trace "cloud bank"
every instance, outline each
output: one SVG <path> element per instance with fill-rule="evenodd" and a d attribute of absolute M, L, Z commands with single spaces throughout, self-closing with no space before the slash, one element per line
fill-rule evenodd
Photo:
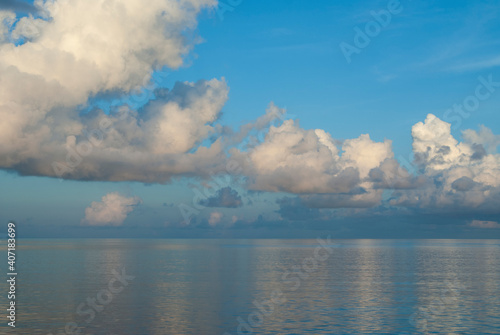
<path fill-rule="evenodd" d="M 290 213 L 295 213 L 295 217 L 303 217 L 305 212 L 310 220 L 317 216 L 316 212 L 308 212 L 307 208 L 313 209 L 368 208 L 383 206 L 387 208 L 404 208 L 421 213 L 460 213 L 474 215 L 491 215 L 500 214 L 498 206 L 500 199 L 500 156 L 497 151 L 500 137 L 484 126 L 478 131 L 467 129 L 462 132 L 463 141 L 459 142 L 451 133 L 451 126 L 430 113 L 424 121 L 413 125 L 412 130 L 415 173 L 411 173 L 400 165 L 394 158 L 390 141 L 373 142 L 367 134 L 341 142 L 332 139 L 331 135 L 321 130 L 303 130 L 295 121 L 287 121 L 278 127 L 271 127 L 264 141 L 246 152 L 234 150 L 233 155 L 239 158 L 249 181 L 249 187 L 256 190 L 293 193 L 298 195 L 295 200 L 279 200 L 281 218 L 290 219 Z"/>
<path fill-rule="evenodd" d="M 178 69 L 199 39 L 195 33 L 199 12 L 216 7 L 216 0 L 163 0 L 114 2 L 102 0 L 46 1 L 36 0 L 37 15 L 17 17 L 13 0 L 0 10 L 0 168 L 24 174 L 82 180 L 115 181 L 136 181 L 150 183 L 165 183 L 176 177 L 208 177 L 229 172 L 243 177 L 249 190 L 287 193 L 293 197 L 280 200 L 278 213 L 286 218 L 324 215 L 322 209 L 391 207 L 431 212 L 499 213 L 500 189 L 500 157 L 497 151 L 500 137 L 487 128 L 463 131 L 461 143 L 452 135 L 450 124 L 431 114 L 412 127 L 414 164 L 418 169 L 410 174 L 394 157 L 391 140 L 375 141 L 367 134 L 340 141 L 323 129 L 303 129 L 298 120 L 284 120 L 285 110 L 271 104 L 265 114 L 235 131 L 218 123 L 230 89 L 223 78 L 176 83 L 172 88 L 150 85 L 152 75 L 163 69 Z M 112 193 L 87 209 L 86 222 L 91 224 L 124 222 L 128 209 L 137 202 Z M 91 104 L 92 100 L 129 96 L 135 88 L 149 86 L 151 91 L 137 107 L 123 102 L 105 111 Z M 205 200 L 205 206 L 233 208 L 241 206 L 242 200 L 235 190 L 224 188 L 213 197 Z M 223 219 L 214 213 L 211 224 L 216 224 Z"/>

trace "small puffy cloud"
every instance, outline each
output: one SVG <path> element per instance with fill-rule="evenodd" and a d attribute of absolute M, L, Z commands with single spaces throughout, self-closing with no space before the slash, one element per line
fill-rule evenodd
<path fill-rule="evenodd" d="M 343 153 L 341 157 L 341 161 L 345 162 L 344 164 L 349 167 L 352 167 L 358 170 L 361 178 L 363 179 L 367 177 L 372 169 L 379 167 L 385 160 L 393 158 L 392 143 L 389 139 L 382 142 L 376 142 L 371 140 L 369 134 L 364 134 L 355 139 L 345 140 L 342 146 Z"/>
<path fill-rule="evenodd" d="M 83 223 L 94 226 L 102 226 L 106 225 L 117 226 L 121 225 L 128 215 L 142 200 L 138 197 L 126 197 L 118 193 L 110 193 L 104 196 L 103 196 L 100 202 L 92 202 L 90 206 L 85 209 L 85 217 L 82 221 Z"/>
<path fill-rule="evenodd" d="M 488 229 L 500 229 L 500 225 L 498 222 L 492 221 L 488 221 L 472 220 L 468 225 L 468 226 L 473 228 Z"/>
<path fill-rule="evenodd" d="M 210 226 L 214 227 L 218 225 L 221 221 L 224 215 L 220 212 L 212 212 L 209 217 L 208 222 Z"/>
<path fill-rule="evenodd" d="M 243 204 L 241 197 L 238 192 L 230 187 L 224 187 L 217 191 L 215 195 L 199 201 L 200 205 L 208 207 L 217 207 L 234 208 L 241 207 Z"/>

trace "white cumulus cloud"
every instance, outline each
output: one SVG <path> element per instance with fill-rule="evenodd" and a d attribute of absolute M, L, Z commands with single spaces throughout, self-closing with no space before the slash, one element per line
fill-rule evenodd
<path fill-rule="evenodd" d="M 312 207 L 370 207 L 380 203 L 383 190 L 374 188 L 374 182 L 370 175 L 370 171 L 376 168 L 384 167 L 383 163 L 394 159 L 390 140 L 375 142 L 366 134 L 354 139 L 349 139 L 342 142 L 333 139 L 331 135 L 322 129 L 307 130 L 300 127 L 297 121 L 287 120 L 278 126 L 271 126 L 263 141 L 244 151 L 235 149 L 231 151 L 232 156 L 240 163 L 245 174 L 248 178 L 248 185 L 250 189 L 263 191 L 284 192 L 303 194 L 304 202 Z M 316 196 L 309 194 L 324 194 Z"/>
<path fill-rule="evenodd" d="M 157 89 L 154 93 L 157 100 L 145 106 L 143 111 L 131 110 L 125 105 L 107 114 L 97 108 L 84 116 L 81 111 L 92 97 L 99 95 L 119 96 L 128 93 L 134 88 L 147 85 L 153 72 L 164 67 L 175 69 L 181 66 L 184 58 L 199 40 L 192 34 L 197 24 L 197 16 L 202 9 L 215 6 L 216 0 L 151 0 L 146 3 L 140 0 L 118 1 L 97 0 L 51 1 L 36 0 L 35 4 L 42 18 L 27 16 L 15 22 L 15 13 L 0 11 L 0 156 L 0 168 L 17 170 L 21 174 L 92 180 L 134 180 L 150 182 L 167 182 L 174 174 L 196 175 L 202 171 L 207 171 L 219 162 L 222 150 L 219 142 L 200 147 L 201 143 L 217 130 L 214 125 L 227 98 L 228 90 L 224 80 L 199 81 L 195 83 L 179 83 L 170 91 Z M 17 40 L 27 43 L 13 43 Z"/>
<path fill-rule="evenodd" d="M 420 168 L 428 182 L 413 190 L 399 191 L 395 198 L 390 202 L 394 205 L 452 211 L 472 211 L 498 212 L 498 202 L 500 198 L 500 155 L 495 151 L 499 139 L 487 128 L 483 126 L 479 132 L 472 130 L 464 130 L 463 135 L 464 141 L 460 142 L 451 135 L 450 124 L 443 121 L 429 113 L 424 123 L 420 122 L 413 126 L 412 133 L 415 162 Z"/>

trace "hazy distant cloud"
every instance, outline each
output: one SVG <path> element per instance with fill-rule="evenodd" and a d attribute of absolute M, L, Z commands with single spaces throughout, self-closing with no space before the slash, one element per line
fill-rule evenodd
<path fill-rule="evenodd" d="M 210 226 L 214 227 L 218 225 L 221 221 L 223 217 L 223 214 L 220 212 L 212 212 L 209 217 L 208 222 Z"/>
<path fill-rule="evenodd" d="M 350 194 L 323 194 L 305 195 L 301 196 L 302 201 L 305 206 L 312 208 L 367 208 L 374 207 L 380 204 L 382 199 L 383 190 L 377 190 L 369 189 L 362 192 Z"/>
<path fill-rule="evenodd" d="M 465 63 L 461 62 L 463 63 L 448 68 L 449 71 L 457 72 L 476 71 L 500 66 L 500 56 L 495 56 L 488 59 L 486 59 Z"/>
<path fill-rule="evenodd" d="M 85 217 L 82 221 L 82 223 L 95 226 L 104 225 L 108 225 L 117 226 L 121 225 L 129 213 L 134 210 L 135 206 L 142 202 L 139 197 L 126 197 L 118 193 L 110 193 L 104 196 L 103 196 L 100 202 L 92 202 L 90 206 L 85 209 Z"/>
<path fill-rule="evenodd" d="M 277 212 L 284 219 L 292 221 L 309 221 L 317 219 L 322 215 L 318 209 L 313 209 L 305 207 L 302 203 L 301 199 L 297 197 L 284 197 L 276 201 L 280 208 Z"/>
<path fill-rule="evenodd" d="M 488 221 L 472 220 L 468 225 L 469 227 L 487 229 L 500 229 L 500 225 L 498 222 L 492 221 Z"/>
<path fill-rule="evenodd" d="M 243 204 L 241 197 L 238 192 L 230 187 L 224 187 L 217 191 L 215 195 L 201 200 L 198 204 L 208 207 L 219 207 L 234 208 L 241 207 Z"/>

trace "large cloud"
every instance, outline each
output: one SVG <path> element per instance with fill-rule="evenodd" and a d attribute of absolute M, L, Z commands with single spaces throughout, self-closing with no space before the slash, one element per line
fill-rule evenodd
<path fill-rule="evenodd" d="M 178 174 L 195 174 L 208 170 L 220 160 L 221 146 L 218 142 L 200 148 L 201 143 L 215 131 L 214 124 L 227 98 L 228 90 L 224 80 L 201 81 L 197 83 L 178 83 L 171 92 L 156 91 L 156 102 L 147 105 L 140 113 L 125 106 L 109 116 L 98 110 L 84 116 L 79 111 L 91 98 L 99 94 L 120 94 L 147 83 L 153 71 L 164 66 L 175 69 L 182 65 L 184 56 L 188 53 L 197 39 L 186 33 L 196 27 L 196 17 L 202 8 L 215 6 L 216 0 L 164 0 L 115 2 L 102 0 L 83 0 L 36 2 L 41 18 L 25 17 L 15 23 L 13 12 L 0 12 L 0 138 L 0 168 L 15 169 L 22 174 L 53 176 L 78 179 L 117 180 L 136 180 L 161 183 Z"/>
<path fill-rule="evenodd" d="M 374 142 L 366 135 L 344 141 L 340 144 L 322 130 L 306 130 L 299 127 L 298 123 L 290 120 L 277 127 L 271 127 L 264 140 L 245 152 L 234 150 L 233 155 L 240 161 L 249 180 L 249 187 L 257 190 L 278 191 L 298 194 L 301 206 L 312 208 L 369 208 L 383 204 L 442 213 L 458 212 L 465 213 L 499 213 L 498 203 L 500 199 L 500 156 L 496 151 L 500 138 L 483 125 L 479 131 L 463 130 L 463 143 L 452 137 L 450 125 L 430 113 L 424 122 L 417 123 L 412 128 L 415 174 L 411 174 L 394 159 L 390 141 Z M 393 191 L 391 195 L 384 190 Z M 283 200 L 279 204 L 283 208 Z"/>
<path fill-rule="evenodd" d="M 326 208 L 353 207 L 371 207 L 380 203 L 382 197 L 383 187 L 380 180 L 375 180 L 369 173 L 375 169 L 383 169 L 388 170 L 387 166 L 390 162 L 394 162 L 391 141 L 377 142 L 371 140 L 368 134 L 341 142 L 333 139 L 330 134 L 321 129 L 307 130 L 300 127 L 297 121 L 287 120 L 278 126 L 271 126 L 263 141 L 244 151 L 234 149 L 230 152 L 241 165 L 245 175 L 248 176 L 248 187 L 254 190 L 292 193 L 301 194 L 302 202 L 309 207 Z"/>
<path fill-rule="evenodd" d="M 50 169 L 43 171 L 47 174 L 53 173 L 67 178 L 101 180 L 134 180 L 146 182 L 164 182 L 176 175 L 208 175 L 212 169 L 221 170 L 225 155 L 220 139 L 207 146 L 200 146 L 201 141 L 218 131 L 213 123 L 218 119 L 221 109 L 227 98 L 227 87 L 224 81 L 213 80 L 194 83 L 177 83 L 173 90 L 144 107 L 141 114 L 123 107 L 118 114 L 106 115 L 99 111 L 87 116 L 86 125 L 75 135 L 66 136 L 64 151 L 60 152 L 56 160 L 48 164 Z M 85 143 L 91 152 L 86 156 L 81 153 L 86 150 Z M 18 169 L 23 172 L 21 165 Z"/>
<path fill-rule="evenodd" d="M 102 197 L 101 202 L 92 202 L 90 206 L 85 209 L 85 217 L 82 221 L 82 223 L 95 226 L 104 225 L 108 225 L 117 226 L 121 225 L 128 215 L 134 208 L 138 204 L 142 201 L 137 197 L 126 197 L 118 193 L 110 193 Z"/>
<path fill-rule="evenodd" d="M 416 207 L 436 211 L 457 212 L 500 213 L 498 206 L 500 198 L 500 155 L 495 151 L 498 144 L 498 136 L 493 135 L 491 131 L 483 126 L 479 132 L 472 130 L 465 130 L 463 134 L 464 142 L 459 142 L 451 135 L 450 124 L 443 121 L 429 113 L 424 123 L 420 122 L 413 126 L 412 131 L 415 161 L 428 182 L 416 189 L 397 192 L 391 204 L 399 206 Z"/>

